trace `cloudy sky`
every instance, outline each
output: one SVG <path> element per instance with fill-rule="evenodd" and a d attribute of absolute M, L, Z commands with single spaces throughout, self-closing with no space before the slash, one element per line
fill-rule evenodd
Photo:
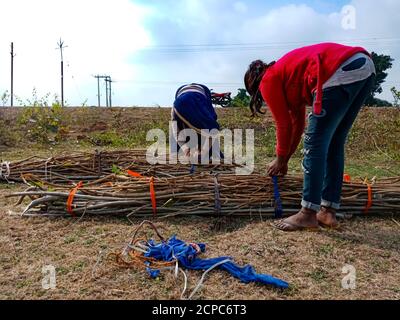
<path fill-rule="evenodd" d="M 331 41 L 362 46 L 368 50 L 391 55 L 396 60 L 381 97 L 393 101 L 389 89 L 394 86 L 400 87 L 400 36 L 398 32 L 400 17 L 400 0 L 332 0 L 251 0 L 247 1 L 211 0 L 26 0 L 1 0 L 2 28 L 0 32 L 0 94 L 10 89 L 10 42 L 14 42 L 16 56 L 14 62 L 15 75 L 14 94 L 23 100 L 31 98 L 32 88 L 36 88 L 40 97 L 47 93 L 60 94 L 60 52 L 56 48 L 60 36 L 65 42 L 64 56 L 65 66 L 65 98 L 69 105 L 80 105 L 87 100 L 87 105 L 97 105 L 97 83 L 93 75 L 106 74 L 113 78 L 113 105 L 168 106 L 172 104 L 175 91 L 180 84 L 191 82 L 201 82 L 218 92 L 231 91 L 236 94 L 238 88 L 243 87 L 243 74 L 251 61 L 260 58 L 266 61 L 276 60 L 287 52 L 301 46 L 319 42 Z M 101 82 L 101 99 L 104 106 L 105 98 L 104 83 Z"/>

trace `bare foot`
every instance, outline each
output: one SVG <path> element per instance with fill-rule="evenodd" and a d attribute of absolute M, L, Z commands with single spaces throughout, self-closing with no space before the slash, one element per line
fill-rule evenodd
<path fill-rule="evenodd" d="M 282 231 L 289 232 L 306 230 L 315 231 L 319 229 L 319 225 L 316 216 L 316 212 L 310 209 L 302 208 L 300 212 L 284 220 L 278 221 L 273 226 Z"/>
<path fill-rule="evenodd" d="M 317 217 L 317 219 L 320 225 L 326 228 L 329 228 L 336 229 L 340 226 L 336 218 L 336 210 L 330 208 L 322 207 L 321 208 L 320 212 L 318 212 Z"/>

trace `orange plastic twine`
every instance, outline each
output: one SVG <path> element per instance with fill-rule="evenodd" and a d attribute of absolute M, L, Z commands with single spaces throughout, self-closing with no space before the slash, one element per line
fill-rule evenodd
<path fill-rule="evenodd" d="M 127 170 L 127 173 L 131 176 L 137 178 L 142 178 L 140 179 L 146 178 L 139 173 L 129 170 Z"/>
<path fill-rule="evenodd" d="M 157 206 L 155 189 L 154 182 L 154 177 L 150 177 L 150 178 L 145 177 L 139 173 L 129 170 L 127 170 L 128 175 L 129 175 L 135 178 L 144 179 L 149 179 L 150 196 L 153 210 L 153 215 L 156 216 L 157 212 Z"/>
<path fill-rule="evenodd" d="M 73 216 L 75 217 L 75 215 L 73 211 L 72 205 L 76 194 L 79 189 L 83 187 L 83 183 L 81 180 L 77 185 L 76 187 L 71 190 L 67 200 L 67 212 Z"/>
<path fill-rule="evenodd" d="M 347 183 L 350 183 L 351 181 L 351 176 L 348 174 L 344 174 L 343 181 Z"/>
<path fill-rule="evenodd" d="M 155 216 L 157 213 L 157 208 L 156 199 L 154 183 L 154 177 L 151 177 L 150 180 L 150 193 L 151 199 L 153 210 L 153 215 Z"/>
<path fill-rule="evenodd" d="M 368 188 L 368 202 L 367 202 L 365 210 L 364 209 L 365 214 L 369 214 L 368 213 L 373 204 L 372 187 L 372 185 L 368 183 L 366 183 Z"/>

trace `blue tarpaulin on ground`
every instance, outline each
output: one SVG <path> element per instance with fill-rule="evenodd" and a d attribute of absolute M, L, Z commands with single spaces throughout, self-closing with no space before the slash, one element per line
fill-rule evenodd
<path fill-rule="evenodd" d="M 270 275 L 262 274 L 257 274 L 252 266 L 248 265 L 241 267 L 234 263 L 230 257 L 221 257 L 209 259 L 202 259 L 197 256 L 206 251 L 206 244 L 187 244 L 174 236 L 165 242 L 157 243 L 153 240 L 148 241 L 149 249 L 145 255 L 147 257 L 151 257 L 161 261 L 165 261 L 169 262 L 178 260 L 180 266 L 186 269 L 197 270 L 207 270 L 219 263 L 220 263 L 228 259 L 230 260 L 218 266 L 219 269 L 229 272 L 231 275 L 245 283 L 255 282 L 274 286 L 280 288 L 288 288 L 288 283 Z M 154 278 L 160 274 L 160 270 L 155 270 L 148 268 L 149 274 Z"/>

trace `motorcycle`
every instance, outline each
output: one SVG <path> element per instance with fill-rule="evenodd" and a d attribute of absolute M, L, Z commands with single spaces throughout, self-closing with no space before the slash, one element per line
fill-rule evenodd
<path fill-rule="evenodd" d="M 212 91 L 211 92 L 211 96 L 213 105 L 218 105 L 224 108 L 232 107 L 232 101 L 231 92 L 223 93 L 216 93 Z"/>

